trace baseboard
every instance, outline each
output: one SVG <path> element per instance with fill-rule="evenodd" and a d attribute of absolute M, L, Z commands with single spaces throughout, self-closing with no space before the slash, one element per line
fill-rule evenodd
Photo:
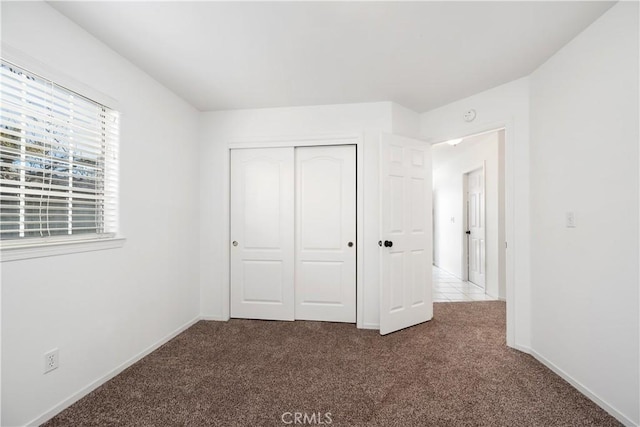
<path fill-rule="evenodd" d="M 222 316 L 198 316 L 183 325 L 165 337 L 159 340 L 136 355 L 123 363 L 102 377 L 98 379 L 47 411 L 27 424 L 29 426 L 37 426 L 42 424 L 52 418 L 56 415 L 116 376 L 120 373 L 157 349 L 187 329 L 200 320 L 206 320 L 223 321 Z M 530 354 L 541 363 L 546 366 L 603 409 L 627 427 L 639 427 L 634 422 L 595 394 L 588 388 L 534 350 L 523 346 L 517 345 L 513 347 L 520 351 Z M 364 323 L 361 329 L 366 329 L 379 330 L 379 324 L 369 323 Z"/>
<path fill-rule="evenodd" d="M 113 378 L 129 367 L 154 351 L 199 321 L 201 317 L 197 316 L 171 333 L 145 349 L 100 378 L 96 380 L 82 389 L 47 411 L 27 424 L 29 426 L 38 426 L 49 420 L 73 404 Z"/>
<path fill-rule="evenodd" d="M 578 381 L 576 380 L 567 373 L 534 350 L 530 350 L 530 354 L 540 362 L 562 378 L 587 397 L 627 427 L 638 427 L 637 424 L 599 397 L 588 388 Z"/>
<path fill-rule="evenodd" d="M 509 346 L 512 348 L 527 354 L 531 354 L 532 352 L 532 351 L 529 347 L 518 344 L 514 344 L 513 346 Z"/>
<path fill-rule="evenodd" d="M 225 321 L 229 320 L 224 318 L 220 315 L 204 315 L 200 317 L 201 320 L 212 321 Z"/>
<path fill-rule="evenodd" d="M 361 328 L 360 329 L 379 330 L 380 328 L 378 323 L 365 323 L 367 322 L 363 323 Z"/>

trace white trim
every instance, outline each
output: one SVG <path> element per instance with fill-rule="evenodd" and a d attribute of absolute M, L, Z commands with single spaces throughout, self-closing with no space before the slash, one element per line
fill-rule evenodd
<path fill-rule="evenodd" d="M 635 423 L 615 408 L 607 403 L 601 398 L 587 387 L 543 356 L 534 350 L 530 350 L 530 354 L 537 360 L 566 381 L 576 389 L 623 424 L 630 427 L 638 427 Z"/>
<path fill-rule="evenodd" d="M 379 323 L 362 323 L 362 325 L 357 327 L 360 329 L 379 330 L 380 328 L 380 327 Z"/>
<path fill-rule="evenodd" d="M 115 111 L 119 111 L 117 100 L 90 86 L 32 57 L 20 50 L 2 41 L 0 48 L 0 57 L 16 65 L 55 83 L 65 88 L 73 91 L 91 100 L 106 106 Z"/>
<path fill-rule="evenodd" d="M 256 136 L 238 139 L 229 141 L 229 148 L 264 148 L 302 146 L 325 145 L 349 145 L 353 144 L 352 140 L 361 138 L 360 134 L 356 133 L 348 133 L 344 134 L 308 135 L 297 136 L 285 136 L 263 137 Z"/>
<path fill-rule="evenodd" d="M 365 255 L 365 243 L 364 239 L 365 231 L 364 208 L 365 204 L 364 197 L 365 168 L 364 149 L 364 137 L 362 135 L 355 137 L 356 147 L 356 244 L 356 328 L 364 328 L 364 281 L 365 267 L 364 263 Z"/>
<path fill-rule="evenodd" d="M 516 251 L 517 243 L 515 237 L 515 224 L 516 220 L 515 207 L 516 182 L 515 177 L 516 162 L 515 155 L 515 141 L 514 120 L 512 119 L 498 127 L 504 128 L 504 175 L 505 179 L 504 194 L 504 230 L 505 242 L 508 242 L 508 246 L 505 252 L 505 277 L 506 327 L 506 341 L 508 346 L 516 347 L 516 296 L 515 271 Z"/>
<path fill-rule="evenodd" d="M 200 316 L 200 319 L 206 321 L 226 321 L 230 320 L 228 318 L 226 319 L 221 316 L 221 315 L 204 315 Z"/>
<path fill-rule="evenodd" d="M 527 354 L 531 354 L 532 350 L 529 347 L 518 344 L 515 344 L 515 345 L 511 347 L 514 348 L 514 349 L 522 352 Z"/>
<path fill-rule="evenodd" d="M 229 143 L 229 149 L 241 149 L 264 148 L 276 148 L 299 147 L 325 146 L 344 145 L 354 145 L 354 141 L 357 137 L 351 138 L 329 139 L 326 140 L 320 139 L 293 141 L 276 141 L 261 143 Z"/>
<path fill-rule="evenodd" d="M 464 139 L 473 138 L 496 132 L 503 128 L 498 128 L 496 129 L 490 129 L 479 131 L 474 131 L 471 133 L 467 132 L 464 136 L 460 137 L 452 138 L 455 140 L 460 139 L 461 142 Z M 452 139 L 446 140 L 445 140 L 434 142 L 429 142 L 433 145 L 444 143 L 449 143 Z M 487 128 L 487 126 L 482 126 L 476 129 L 483 129 Z"/>
<path fill-rule="evenodd" d="M 214 314 L 213 316 L 197 316 L 174 331 L 123 363 L 114 369 L 37 417 L 25 425 L 40 425 L 46 422 L 82 398 L 87 395 L 163 345 L 201 320 L 218 321 L 229 320 Z M 515 345 L 515 349 L 531 355 L 541 363 L 550 369 L 599 406 L 626 426 L 637 427 L 637 425 L 619 411 L 608 404 L 589 389 L 537 352 L 527 347 Z M 378 330 L 380 325 L 376 323 L 363 323 L 360 329 Z"/>
<path fill-rule="evenodd" d="M 222 254 L 221 288 L 221 320 L 226 321 L 230 320 L 230 264 L 231 260 L 230 253 L 231 230 L 230 223 L 230 189 L 231 181 L 230 177 L 231 169 L 231 150 L 229 146 L 223 151 L 226 158 L 224 162 L 223 179 L 223 198 L 222 202 L 223 216 L 223 223 L 226 228 L 226 236 L 223 232 L 223 238 L 221 242 L 222 246 Z"/>
<path fill-rule="evenodd" d="M 7 240 L 0 242 L 0 262 L 4 262 L 93 251 L 117 248 L 124 246 L 125 239 L 115 233 L 106 233 L 101 235 L 92 234 Z M 56 84 L 113 110 L 119 115 L 117 101 L 101 92 L 50 66 L 30 56 L 2 41 L 0 55 L 2 59 Z M 114 172 L 117 181 L 118 165 L 117 153 L 119 142 L 119 135 L 110 147 L 116 157 L 114 163 L 107 161 L 105 167 L 105 180 Z M 116 220 L 109 220 L 108 223 L 115 221 L 114 226 L 107 228 L 117 230 L 119 219 L 119 183 L 115 182 L 118 189 L 115 190 L 115 200 L 110 202 L 108 194 L 112 191 L 107 190 L 107 200 L 106 205 L 112 205 Z"/>
<path fill-rule="evenodd" d="M 76 402 L 113 378 L 175 337 L 189 328 L 199 321 L 201 317 L 197 316 L 158 341 L 140 352 L 103 376 L 99 378 L 42 414 L 25 425 L 29 426 L 36 425 L 41 425 L 55 416 Z"/>
<path fill-rule="evenodd" d="M 1 246 L 0 253 L 0 262 L 7 262 L 28 259 L 95 251 L 102 250 L 119 248 L 123 247 L 126 241 L 125 237 L 115 237 L 111 238 L 100 238 L 69 240 L 61 240 L 28 244 Z"/>
<path fill-rule="evenodd" d="M 521 348 L 516 342 L 516 299 L 515 268 L 516 252 L 518 243 L 515 239 L 515 199 L 516 191 L 515 171 L 516 167 L 515 150 L 515 120 L 513 117 L 472 126 L 463 134 L 440 136 L 429 139 L 434 144 L 455 138 L 475 136 L 494 131 L 504 129 L 504 149 L 505 187 L 504 191 L 505 203 L 504 221 L 505 233 L 505 240 L 508 244 L 505 254 L 505 284 L 507 309 L 506 318 L 506 341 L 508 346 L 517 349 Z"/>

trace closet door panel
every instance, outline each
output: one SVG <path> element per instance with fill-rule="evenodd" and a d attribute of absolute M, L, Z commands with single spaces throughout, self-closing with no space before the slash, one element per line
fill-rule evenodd
<path fill-rule="evenodd" d="M 322 147 L 301 147 L 296 149 L 296 220 L 295 319 L 347 322 L 356 322 L 356 169 L 355 146 L 326 146 Z"/>
<path fill-rule="evenodd" d="M 266 148 L 231 150 L 231 200 L 230 211 L 231 227 L 230 231 L 231 257 L 231 317 L 277 320 L 294 320 L 294 148 Z"/>

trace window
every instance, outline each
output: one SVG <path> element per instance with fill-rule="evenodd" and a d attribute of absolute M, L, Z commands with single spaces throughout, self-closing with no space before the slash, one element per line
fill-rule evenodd
<path fill-rule="evenodd" d="M 0 239 L 4 247 L 8 243 L 42 243 L 83 239 L 114 237 L 117 231 L 117 175 L 118 113 L 108 108 L 2 59 L 0 79 Z"/>

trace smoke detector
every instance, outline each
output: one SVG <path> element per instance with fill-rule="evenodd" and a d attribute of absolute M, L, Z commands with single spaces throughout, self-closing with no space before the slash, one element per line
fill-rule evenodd
<path fill-rule="evenodd" d="M 476 117 L 476 112 L 474 109 L 470 109 L 464 113 L 464 119 L 466 122 L 470 122 L 474 120 Z"/>

